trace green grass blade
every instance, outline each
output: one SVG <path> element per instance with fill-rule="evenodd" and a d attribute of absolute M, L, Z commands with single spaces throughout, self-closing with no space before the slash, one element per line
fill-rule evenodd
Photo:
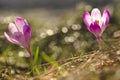
<path fill-rule="evenodd" d="M 34 57 L 34 64 L 36 65 L 38 61 L 39 53 L 39 47 L 37 47 Z"/>
<path fill-rule="evenodd" d="M 43 52 L 42 56 L 47 62 L 54 66 L 58 68 L 58 64 L 55 60 L 44 53 Z"/>

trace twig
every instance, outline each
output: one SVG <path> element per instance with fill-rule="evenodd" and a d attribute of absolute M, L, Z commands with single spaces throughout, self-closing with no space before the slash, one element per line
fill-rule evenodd
<path fill-rule="evenodd" d="M 94 58 L 97 53 L 93 53 L 90 57 L 86 62 L 87 63 L 85 63 L 81 66 L 81 70 L 82 69 L 88 65 L 86 64 L 89 64 L 93 58 Z"/>

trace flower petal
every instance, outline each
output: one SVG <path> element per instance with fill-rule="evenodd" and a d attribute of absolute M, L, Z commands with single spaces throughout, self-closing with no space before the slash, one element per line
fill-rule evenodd
<path fill-rule="evenodd" d="M 26 42 L 24 35 L 20 32 L 16 32 L 14 35 L 14 37 L 21 45 L 21 46 L 25 47 L 27 43 Z"/>
<path fill-rule="evenodd" d="M 22 34 L 23 33 L 17 32 L 14 34 L 14 38 L 21 43 L 22 41 L 23 43 L 24 38 Z"/>
<path fill-rule="evenodd" d="M 8 28 L 11 34 L 14 36 L 14 33 L 17 32 L 18 32 L 18 30 L 14 23 L 9 23 Z"/>
<path fill-rule="evenodd" d="M 108 10 L 104 10 L 102 18 L 102 21 L 104 25 L 108 25 L 110 18 L 110 14 Z"/>
<path fill-rule="evenodd" d="M 15 23 L 19 31 L 23 33 L 23 29 L 25 25 L 29 25 L 28 24 L 26 20 L 20 17 L 15 19 Z"/>
<path fill-rule="evenodd" d="M 101 13 L 99 9 L 98 8 L 94 8 L 91 13 L 91 15 L 93 22 L 96 20 L 100 21 L 101 17 Z"/>
<path fill-rule="evenodd" d="M 10 42 L 14 44 L 20 45 L 20 43 L 16 40 L 13 38 L 9 37 L 7 33 L 5 32 L 4 31 L 4 35 L 6 39 Z"/>
<path fill-rule="evenodd" d="M 23 29 L 24 33 L 24 36 L 27 43 L 29 44 L 31 36 L 31 30 L 30 26 L 26 25 L 25 27 L 24 25 L 24 31 Z"/>
<path fill-rule="evenodd" d="M 91 24 L 90 28 L 90 32 L 91 32 L 97 37 L 101 36 L 100 33 L 101 33 L 101 29 L 99 25 L 98 24 L 94 22 L 94 23 Z"/>
<path fill-rule="evenodd" d="M 89 13 L 87 12 L 85 12 L 83 16 L 83 19 L 86 26 L 89 31 L 89 28 L 92 22 L 92 19 Z"/>
<path fill-rule="evenodd" d="M 102 24 L 101 29 L 102 30 L 101 33 L 103 33 L 109 22 L 110 18 L 110 14 L 108 10 L 104 10 L 103 15 L 101 19 Z"/>

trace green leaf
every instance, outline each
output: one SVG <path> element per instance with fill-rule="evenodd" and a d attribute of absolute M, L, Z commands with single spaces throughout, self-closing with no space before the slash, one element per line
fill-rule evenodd
<path fill-rule="evenodd" d="M 37 75 L 40 75 L 40 72 L 38 68 L 36 66 L 35 70 Z"/>
<path fill-rule="evenodd" d="M 39 53 L 39 47 L 37 47 L 34 58 L 34 65 L 36 65 L 38 61 Z"/>
<path fill-rule="evenodd" d="M 58 64 L 55 60 L 44 53 L 43 52 L 42 56 L 44 59 L 45 60 L 49 63 L 57 68 L 58 68 Z"/>

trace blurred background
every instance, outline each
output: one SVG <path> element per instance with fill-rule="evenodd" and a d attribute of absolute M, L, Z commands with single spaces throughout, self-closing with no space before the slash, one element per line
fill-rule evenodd
<path fill-rule="evenodd" d="M 98 50 L 97 44 L 94 35 L 89 32 L 85 27 L 83 23 L 83 14 L 86 10 L 90 12 L 93 8 L 98 8 L 101 10 L 101 14 L 102 13 L 104 9 L 108 9 L 110 12 L 111 16 L 111 20 L 109 25 L 104 33 L 102 37 L 105 43 L 109 43 L 109 39 L 112 39 L 114 32 L 120 29 L 120 15 L 119 17 L 120 11 L 120 4 L 119 6 L 120 0 L 0 0 L 0 55 L 1 55 L 6 51 L 8 50 L 8 56 L 26 57 L 28 57 L 28 55 L 25 50 L 16 45 L 10 43 L 6 40 L 4 38 L 3 33 L 5 32 L 9 33 L 7 28 L 9 23 L 14 21 L 15 17 L 22 17 L 26 19 L 29 23 L 32 29 L 31 49 L 34 54 L 36 49 L 38 46 L 40 51 L 39 54 L 41 61 L 42 59 L 41 54 L 46 54 L 53 58 L 53 59 L 58 60 L 64 59 L 73 56 L 77 56 L 94 50 Z M 109 44 L 105 44 L 106 47 Z"/>

